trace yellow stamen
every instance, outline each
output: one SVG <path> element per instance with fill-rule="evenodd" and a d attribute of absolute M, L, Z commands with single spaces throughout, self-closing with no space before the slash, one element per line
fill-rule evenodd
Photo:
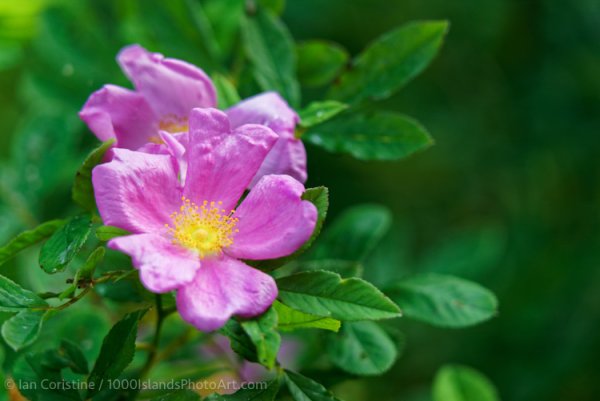
<path fill-rule="evenodd" d="M 222 253 L 222 250 L 233 244 L 233 236 L 238 230 L 234 229 L 238 219 L 232 217 L 233 211 L 229 213 L 220 208 L 222 202 L 212 202 L 204 201 L 202 205 L 198 206 L 184 197 L 182 199 L 183 203 L 178 212 L 174 212 L 171 216 L 173 224 L 166 226 L 173 239 L 173 243 L 177 244 L 197 252 L 201 258 Z"/>
<path fill-rule="evenodd" d="M 173 114 L 164 115 L 158 126 L 160 130 L 165 131 L 171 133 L 185 132 L 189 130 L 188 119 L 184 117 L 177 116 Z"/>

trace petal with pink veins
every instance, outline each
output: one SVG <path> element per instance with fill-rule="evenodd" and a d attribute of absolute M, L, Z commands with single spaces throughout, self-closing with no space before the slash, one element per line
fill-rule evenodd
<path fill-rule="evenodd" d="M 270 276 L 239 261 L 225 256 L 218 259 L 203 259 L 201 268 L 197 271 L 194 281 L 190 284 L 180 289 L 177 294 L 177 306 L 182 318 L 202 331 L 213 331 L 222 327 L 231 316 L 236 315 L 241 317 L 248 318 L 259 315 L 266 311 L 273 302 L 277 296 L 277 289 L 274 279 Z"/>
<path fill-rule="evenodd" d="M 97 206 L 104 224 L 118 227 L 134 233 L 159 233 L 165 231 L 165 224 L 171 224 L 170 215 L 181 207 L 181 192 L 176 170 L 171 155 L 150 154 L 114 148 L 112 161 L 95 167 L 92 172 L 92 179 Z"/>
<path fill-rule="evenodd" d="M 311 202 L 300 199 L 305 189 L 303 185 L 291 177 L 283 175 L 270 175 L 262 178 L 252 190 L 237 209 L 234 216 L 239 219 L 236 227 L 239 231 L 234 235 L 233 244 L 225 251 L 228 255 L 242 259 L 257 260 L 277 258 L 287 256 L 293 253 L 309 239 L 314 230 L 318 215 L 317 209 Z"/>
<path fill-rule="evenodd" d="M 174 244 L 166 237 L 154 234 L 139 234 L 114 238 L 107 243 L 110 248 L 123 252 L 131 256 L 133 264 L 140 272 L 140 280 L 147 289 L 156 293 L 163 293 L 175 290 L 192 282 L 197 271 L 200 267 L 200 261 L 197 255 L 193 252 Z"/>

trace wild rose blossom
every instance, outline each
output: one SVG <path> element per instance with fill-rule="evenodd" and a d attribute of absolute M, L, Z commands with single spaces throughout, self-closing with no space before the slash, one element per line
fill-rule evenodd
<path fill-rule="evenodd" d="M 151 143 L 162 144 L 161 131 L 172 134 L 187 133 L 190 111 L 194 108 L 213 108 L 217 105 L 215 88 L 209 77 L 199 68 L 183 61 L 164 57 L 158 53 L 151 53 L 137 44 L 123 48 L 116 59 L 128 78 L 134 83 L 135 91 L 110 84 L 93 93 L 86 102 L 79 114 L 81 118 L 101 141 L 116 138 L 116 147 L 133 150 L 156 151 L 156 147 L 143 146 Z M 246 124 L 263 124 L 279 134 L 279 138 L 250 185 L 254 184 L 263 176 L 269 174 L 287 174 L 302 182 L 306 182 L 306 153 L 302 142 L 293 136 L 299 117 L 277 93 L 267 92 L 241 102 L 226 111 L 233 129 Z"/>
<path fill-rule="evenodd" d="M 272 277 L 241 261 L 279 258 L 293 253 L 310 237 L 316 224 L 317 212 L 314 205 L 300 199 L 305 187 L 292 177 L 284 175 L 267 175 L 261 178 L 238 206 L 238 202 L 276 141 L 278 136 L 270 129 L 261 125 L 249 124 L 233 129 L 226 114 L 214 109 L 193 109 L 189 119 L 189 135 L 181 142 L 166 134 L 162 134 L 170 154 L 152 154 L 116 148 L 112 161 L 95 167 L 92 178 L 98 209 L 105 224 L 120 227 L 134 234 L 112 239 L 107 246 L 131 255 L 134 266 L 139 269 L 141 282 L 151 291 L 161 293 L 177 290 L 177 309 L 184 319 L 203 331 L 219 329 L 232 315 L 251 317 L 263 313 L 277 297 L 277 288 Z"/>

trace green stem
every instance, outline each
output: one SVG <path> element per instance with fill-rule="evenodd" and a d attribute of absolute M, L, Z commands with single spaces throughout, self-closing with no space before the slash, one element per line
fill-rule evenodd
<path fill-rule="evenodd" d="M 162 304 L 162 299 L 160 294 L 156 294 L 155 297 L 157 318 L 153 340 L 145 363 L 141 370 L 140 375 L 140 379 L 144 379 L 148 374 L 153 366 L 156 360 L 160 341 L 160 336 L 163 324 L 165 318 L 170 312 L 163 309 Z"/>

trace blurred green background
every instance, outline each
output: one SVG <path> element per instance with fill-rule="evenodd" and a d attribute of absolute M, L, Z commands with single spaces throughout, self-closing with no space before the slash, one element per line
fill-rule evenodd
<path fill-rule="evenodd" d="M 450 273 L 480 282 L 499 295 L 500 315 L 488 323 L 465 330 L 439 329 L 403 320 L 400 324 L 408 336 L 405 354 L 385 377 L 358 381 L 338 389 L 350 400 L 427 400 L 431 379 L 441 363 L 454 362 L 470 365 L 485 373 L 496 384 L 503 400 L 522 401 L 555 400 L 596 400 L 600 391 L 600 289 L 600 2 L 593 0 L 486 1 L 288 0 L 283 16 L 296 40 L 323 38 L 338 42 L 354 54 L 379 35 L 407 21 L 419 19 L 448 19 L 452 25 L 442 52 L 426 72 L 383 105 L 418 118 L 434 136 L 437 146 L 397 163 L 362 162 L 308 145 L 310 185 L 327 185 L 331 190 L 332 217 L 350 205 L 367 202 L 384 204 L 394 212 L 394 227 L 366 266 L 365 278 L 377 283 L 412 272 L 432 271 Z M 204 39 L 200 17 L 190 17 L 190 1 L 120 1 L 0 0 L 0 244 L 21 229 L 69 212 L 65 207 L 74 171 L 96 142 L 75 115 L 89 94 L 106 82 L 128 85 L 113 59 L 122 46 L 134 41 L 172 57 L 183 58 L 213 73 L 220 68 L 215 61 L 231 62 L 230 54 L 218 52 Z M 225 2 L 210 2 L 206 12 L 223 18 L 213 33 L 222 38 L 236 21 Z M 304 102 L 320 94 L 305 93 Z"/>

